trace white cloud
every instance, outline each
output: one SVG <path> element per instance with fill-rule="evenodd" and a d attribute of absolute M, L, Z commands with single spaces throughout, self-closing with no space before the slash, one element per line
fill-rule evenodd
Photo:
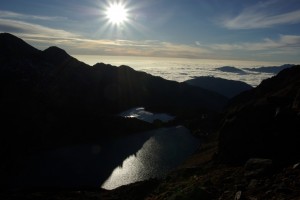
<path fill-rule="evenodd" d="M 87 39 L 83 36 L 59 29 L 55 29 L 32 23 L 30 23 L 13 19 L 0 19 L 0 32 L 8 32 L 16 35 L 28 42 L 39 48 L 46 48 L 55 45 L 65 49 L 71 54 L 88 54 L 121 55 L 144 56 L 186 57 L 193 58 L 206 57 L 210 52 L 207 50 L 200 47 L 191 46 L 191 45 L 178 44 L 153 40 L 140 40 L 142 41 L 125 40 Z"/>
<path fill-rule="evenodd" d="M 277 9 L 273 8 L 279 8 L 282 6 L 279 1 L 272 1 L 260 2 L 243 10 L 243 11 L 236 16 L 232 17 L 226 17 L 221 20 L 221 24 L 225 27 L 229 29 L 250 29 L 265 28 L 269 28 L 277 25 L 290 24 L 295 24 L 300 23 L 300 10 L 296 10 L 287 12 L 281 12 Z"/>
<path fill-rule="evenodd" d="M 195 43 L 197 46 L 201 46 L 201 42 L 197 41 L 195 41 Z"/>
<path fill-rule="evenodd" d="M 248 42 L 232 44 L 222 43 L 224 44 L 215 44 L 208 46 L 212 49 L 217 50 L 231 51 L 235 50 L 252 51 L 260 51 L 267 50 L 274 51 L 279 50 L 283 53 L 286 49 L 286 51 L 298 49 L 300 48 L 300 36 L 298 35 L 280 35 L 279 39 L 277 40 L 273 40 L 269 38 L 265 38 L 263 41 L 259 42 L 250 43 Z"/>
<path fill-rule="evenodd" d="M 67 19 L 65 17 L 53 16 L 46 16 L 32 15 L 24 14 L 8 11 L 0 10 L 0 18 L 11 19 L 17 19 L 26 20 L 24 19 L 33 20 L 45 20 L 50 21 L 59 20 L 63 20 Z"/>
<path fill-rule="evenodd" d="M 17 33 L 20 35 L 25 35 L 30 36 L 28 35 L 33 35 L 38 38 L 39 38 L 43 36 L 50 38 L 61 38 L 76 37 L 77 35 L 71 33 L 63 30 L 50 28 L 36 24 L 21 21 L 8 19 L 1 19 L 0 17 L 0 31 L 4 32 L 8 32 Z"/>
<path fill-rule="evenodd" d="M 161 57 L 179 57 L 198 58 L 202 56 L 210 54 L 210 51 L 199 47 L 195 47 L 187 45 L 170 43 L 169 42 L 153 41 L 146 40 L 144 41 L 118 40 L 96 40 L 84 39 L 80 39 L 76 41 L 76 49 L 83 51 L 87 51 L 91 54 L 117 55 L 145 56 L 156 57 L 156 56 Z"/>

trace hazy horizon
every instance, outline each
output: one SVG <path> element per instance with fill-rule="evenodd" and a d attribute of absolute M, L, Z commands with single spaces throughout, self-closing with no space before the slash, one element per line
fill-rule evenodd
<path fill-rule="evenodd" d="M 127 65 L 128 61 L 131 60 L 135 60 L 135 62 L 151 62 L 157 60 L 173 61 L 177 62 L 190 61 L 201 64 L 208 64 L 229 65 L 233 66 L 238 65 L 247 65 L 255 67 L 272 66 L 279 66 L 285 64 L 299 64 L 296 62 L 290 62 L 270 61 L 248 60 L 226 59 L 219 59 L 197 58 L 193 58 L 171 57 L 149 56 L 137 56 L 115 55 L 97 55 L 93 54 L 89 55 L 81 54 L 72 54 L 70 55 L 81 61 L 91 66 L 102 62 L 106 64 L 110 64 L 118 66 L 123 65 Z"/>
<path fill-rule="evenodd" d="M 92 66 L 97 63 L 101 63 L 110 64 L 115 66 L 126 65 L 138 71 L 143 71 L 156 76 L 159 76 L 168 80 L 173 80 L 178 82 L 182 82 L 200 76 L 211 76 L 218 77 L 231 80 L 236 80 L 245 82 L 253 86 L 257 86 L 261 81 L 274 75 L 275 74 L 269 73 L 264 73 L 245 71 L 245 74 L 232 73 L 228 72 L 223 72 L 216 69 L 216 68 L 226 66 L 230 66 L 241 69 L 274 66 L 279 66 L 285 64 L 296 64 L 294 63 L 271 62 L 255 61 L 224 60 L 202 59 L 172 58 L 156 57 L 127 56 L 114 56 L 92 55 L 71 55 L 79 60 L 88 64 Z"/>

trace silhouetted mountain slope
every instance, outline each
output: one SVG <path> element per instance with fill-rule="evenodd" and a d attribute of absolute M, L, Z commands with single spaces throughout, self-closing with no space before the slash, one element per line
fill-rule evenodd
<path fill-rule="evenodd" d="M 53 106 L 69 107 L 70 106 L 91 110 L 98 112 L 117 112 L 135 106 L 158 107 L 169 107 L 173 109 L 189 107 L 193 109 L 198 108 L 209 110 L 213 110 L 220 109 L 226 101 L 224 97 L 202 89 L 191 87 L 187 85 L 169 81 L 141 72 L 137 72 L 126 66 L 118 67 L 102 64 L 98 64 L 92 67 L 78 61 L 70 56 L 64 51 L 56 47 L 51 47 L 42 52 L 36 51 L 40 54 L 40 58 L 30 59 L 25 59 L 27 52 L 21 60 L 12 59 L 7 62 L 2 64 L 2 69 L 8 65 L 10 66 L 7 72 L 14 76 L 12 73 L 19 76 L 18 81 L 25 80 L 32 85 L 35 80 L 34 88 L 31 88 L 39 91 L 39 95 L 45 96 L 47 102 L 54 104 Z"/>
<path fill-rule="evenodd" d="M 244 161 L 251 157 L 259 157 L 270 158 L 283 163 L 286 161 L 295 161 L 300 159 L 300 134 L 300 97 L 300 66 L 296 66 L 283 70 L 276 76 L 263 81 L 257 88 L 243 93 L 237 96 L 230 101 L 220 132 L 220 139 L 219 150 L 220 156 L 224 161 L 233 162 L 237 162 Z"/>
<path fill-rule="evenodd" d="M 52 46 L 43 51 L 43 56 L 45 59 L 46 60 L 54 64 L 59 64 L 63 62 L 68 59 L 71 59 L 71 56 L 64 51 L 64 50 L 54 46 Z"/>
<path fill-rule="evenodd" d="M 20 39 L 8 34 L 10 41 L 19 49 L 26 49 L 26 51 L 18 51 L 19 58 L 14 58 L 15 54 L 13 50 L 6 52 L 5 58 L 12 58 L 2 63 L 1 68 L 3 72 L 3 78 L 5 73 L 14 76 L 12 80 L 7 78 L 4 83 L 25 81 L 32 86 L 30 90 L 34 90 L 38 96 L 45 96 L 47 102 L 59 106 L 71 106 L 73 102 L 77 107 L 86 109 L 88 108 L 102 112 L 118 112 L 133 106 L 160 107 L 167 106 L 173 109 L 189 107 L 194 109 L 217 110 L 221 108 L 227 100 L 220 95 L 209 91 L 179 83 L 170 81 L 141 72 L 137 72 L 127 66 L 115 67 L 110 65 L 98 64 L 91 67 L 71 57 L 63 50 L 56 47 L 50 47 L 42 52 L 33 48 Z M 1 49 L 7 49 L 10 43 L 5 42 L 1 42 Z M 34 59 L 30 57 L 30 51 L 37 55 Z M 0 41 L 8 39 L 6 37 L 2 37 Z M 7 34 L 1 34 L 6 36 Z"/>
<path fill-rule="evenodd" d="M 141 131 L 153 128 L 150 124 L 137 120 L 120 118 L 114 115 L 119 112 L 137 106 L 141 106 L 166 112 L 178 113 L 188 110 L 199 112 L 214 112 L 221 109 L 228 100 L 223 96 L 200 88 L 162 79 L 143 72 L 138 72 L 126 66 L 116 67 L 101 63 L 91 66 L 77 60 L 69 55 L 63 50 L 56 47 L 51 47 L 43 51 L 38 50 L 27 44 L 22 40 L 10 34 L 2 33 L 0 37 L 0 105 L 2 124 L 0 147 L 0 154 L 4 162 L 0 167 L 0 177 L 4 171 L 3 167 L 9 169 L 10 163 L 19 158 L 25 153 L 41 149 L 78 143 L 92 142 L 99 139 L 115 135 L 126 134 L 136 131 Z"/>
<path fill-rule="evenodd" d="M 121 107 L 124 107 L 129 104 L 132 105 L 136 105 L 145 106 L 149 108 L 158 109 L 164 111 L 173 111 L 185 109 L 202 109 L 209 110 L 220 109 L 219 105 L 224 105 L 224 97 L 213 92 L 173 81 L 167 81 L 160 77 L 155 77 L 143 72 L 135 72 L 134 70 L 127 66 L 114 67 L 101 64 L 98 64 L 93 67 L 98 78 L 99 84 L 106 87 L 100 89 L 104 91 L 105 99 L 106 99 Z"/>
<path fill-rule="evenodd" d="M 40 51 L 31 46 L 25 42 L 21 39 L 11 34 L 7 33 L 0 33 L 0 58 L 1 62 L 3 59 L 8 59 L 15 58 L 13 59 L 23 58 L 27 57 L 26 58 L 31 59 L 34 57 L 39 55 L 40 53 Z"/>
<path fill-rule="evenodd" d="M 252 86 L 240 81 L 229 80 L 215 77 L 204 76 L 202 77 L 197 77 L 193 79 L 186 81 L 185 82 L 191 85 L 197 86 L 202 88 L 216 92 L 225 96 L 229 98 L 231 98 L 244 91 L 252 89 Z"/>

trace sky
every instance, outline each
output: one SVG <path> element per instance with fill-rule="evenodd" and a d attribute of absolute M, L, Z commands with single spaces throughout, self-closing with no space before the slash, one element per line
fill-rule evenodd
<path fill-rule="evenodd" d="M 0 32 L 8 32 L 20 37 L 37 48 L 43 50 L 50 46 L 57 46 L 64 49 L 71 55 L 104 55 L 166 57 L 212 59 L 273 61 L 300 64 L 300 0 L 266 0 L 262 1 L 254 0 L 171 0 L 78 0 L 0 0 Z M 122 5 L 127 11 L 127 20 L 122 23 L 114 24 L 107 18 L 107 8 L 113 4 Z"/>

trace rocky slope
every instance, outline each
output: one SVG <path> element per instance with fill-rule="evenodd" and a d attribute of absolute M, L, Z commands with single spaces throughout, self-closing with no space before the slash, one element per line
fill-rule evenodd
<path fill-rule="evenodd" d="M 113 190 L 79 188 L 71 190 L 57 190 L 53 189 L 47 190 L 25 191 L 5 193 L 0 193 L 0 199 L 26 199 L 30 200 L 43 199 L 61 200 L 62 199 L 81 199 L 130 200 L 172 200 L 176 199 L 191 200 L 197 199 L 210 200 L 258 200 L 262 199 L 267 200 L 298 200 L 300 197 L 300 163 L 290 164 L 278 169 L 269 159 L 250 159 L 247 163 L 240 165 L 235 165 L 221 164 L 216 162 L 213 155 L 217 150 L 217 139 L 216 135 L 211 135 L 206 142 L 201 151 L 197 152 L 192 156 L 180 167 L 172 172 L 164 180 L 158 180 L 154 179 L 123 186 Z"/>
<path fill-rule="evenodd" d="M 299 105 L 300 89 L 300 66 L 296 66 L 283 70 L 276 76 L 263 81 L 257 88 L 243 93 L 237 96 L 231 100 L 226 110 L 222 126 L 220 130 L 220 143 L 219 148 L 220 157 L 223 161 L 234 162 L 242 162 L 252 157 L 260 157 L 271 158 L 279 164 L 288 162 L 289 161 L 293 162 L 300 159 L 300 145 L 299 147 L 300 139 L 299 135 L 300 129 L 300 109 Z"/>

